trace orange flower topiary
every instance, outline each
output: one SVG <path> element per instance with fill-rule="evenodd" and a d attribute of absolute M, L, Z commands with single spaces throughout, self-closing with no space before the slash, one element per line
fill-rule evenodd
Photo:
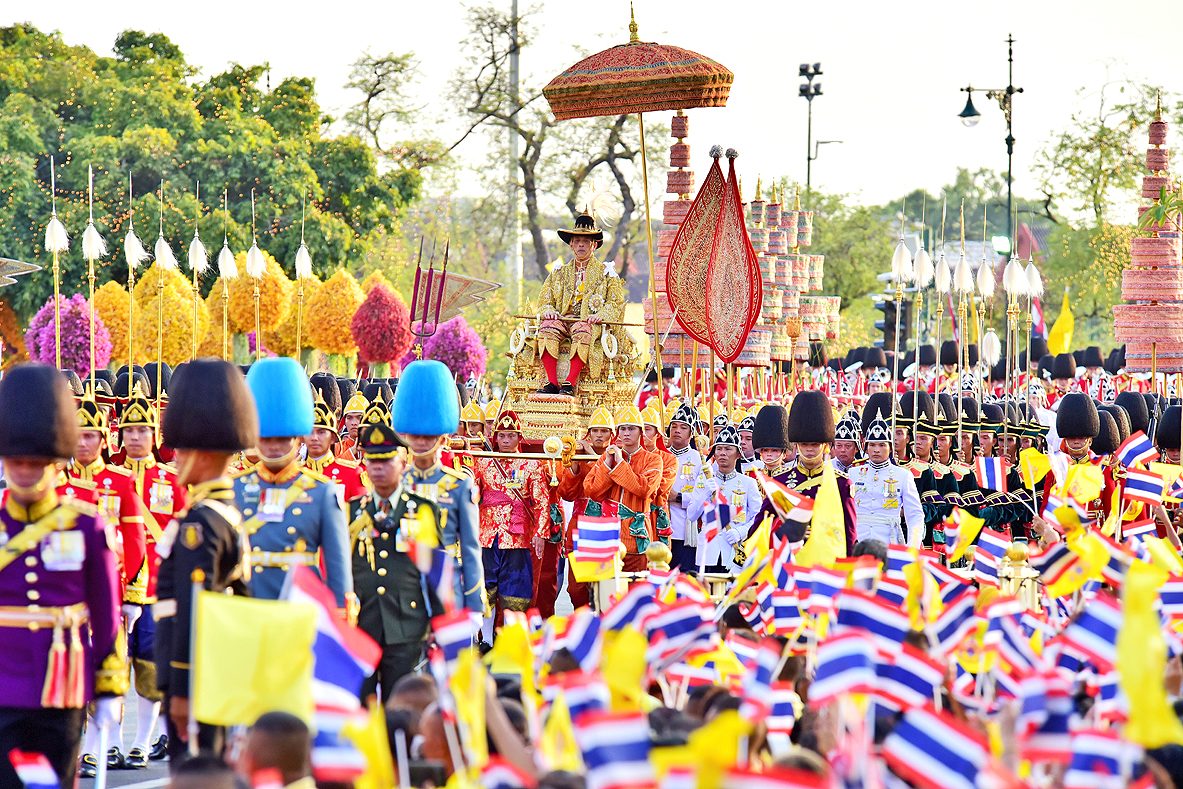
<path fill-rule="evenodd" d="M 259 281 L 260 297 L 259 310 L 260 326 L 264 336 L 264 346 L 268 345 L 269 339 L 267 335 L 283 321 L 291 307 L 294 287 L 277 261 L 268 252 L 262 252 L 267 265 L 264 275 Z M 230 282 L 230 295 L 229 310 L 232 327 L 236 332 L 247 333 L 255 331 L 255 310 L 253 296 L 255 281 L 245 274 L 246 253 L 240 252 L 236 257 L 239 276 Z M 220 284 L 218 284 L 218 293 L 220 298 Z M 220 307 L 218 312 L 220 324 Z"/>
<path fill-rule="evenodd" d="M 111 363 L 124 365 L 127 361 L 128 342 L 129 296 L 126 289 L 116 281 L 110 280 L 95 290 L 94 309 L 108 329 L 112 345 Z"/>
<path fill-rule="evenodd" d="M 307 307 L 309 340 L 313 347 L 330 354 L 352 354 L 358 351 L 351 332 L 351 324 L 354 313 L 363 301 L 364 295 L 355 278 L 341 267 L 325 282 L 309 300 Z"/>
<path fill-rule="evenodd" d="M 163 360 L 171 366 L 191 358 L 193 351 L 193 299 L 192 282 L 176 269 L 166 269 L 154 264 L 137 279 L 134 293 L 136 301 L 135 326 L 135 354 L 137 363 L 142 364 L 162 357 L 158 348 L 161 326 L 163 329 Z M 202 338 L 208 330 L 209 317 L 204 301 L 198 299 L 197 337 Z M 161 278 L 164 284 L 162 321 L 158 308 Z"/>

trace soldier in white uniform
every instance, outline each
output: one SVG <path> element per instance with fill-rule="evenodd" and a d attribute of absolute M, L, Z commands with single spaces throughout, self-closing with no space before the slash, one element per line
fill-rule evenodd
<path fill-rule="evenodd" d="M 735 546 L 746 538 L 763 501 L 763 497 L 755 479 L 739 472 L 736 467 L 740 452 L 740 439 L 736 427 L 729 425 L 719 430 L 714 445 L 713 475 L 701 489 L 696 489 L 687 499 L 687 521 L 698 521 L 702 518 L 708 502 L 712 501 L 717 491 L 721 491 L 729 504 L 730 522 L 719 536 L 705 544 L 700 529 L 697 562 L 709 572 L 725 572 L 738 570 L 743 558 L 736 555 Z"/>
<path fill-rule="evenodd" d="M 873 419 L 865 427 L 864 432 L 867 461 L 850 469 L 848 473 L 857 516 L 856 527 L 858 540 L 877 539 L 889 544 L 905 543 L 913 547 L 920 547 L 925 533 L 923 509 L 911 473 L 891 460 L 891 427 L 877 410 Z M 907 528 L 906 540 L 901 528 L 901 512 Z"/>
<path fill-rule="evenodd" d="M 668 429 L 668 448 L 677 460 L 677 471 L 668 502 L 671 526 L 671 550 L 673 557 L 673 566 L 684 571 L 696 570 L 697 523 L 687 518 L 687 504 L 692 493 L 704 487 L 704 461 L 693 445 L 694 426 L 697 421 L 697 415 L 693 407 L 683 403 L 673 412 Z"/>

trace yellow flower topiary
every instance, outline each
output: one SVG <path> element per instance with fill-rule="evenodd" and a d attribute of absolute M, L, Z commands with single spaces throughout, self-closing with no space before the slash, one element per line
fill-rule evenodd
<path fill-rule="evenodd" d="M 164 269 L 154 264 L 139 276 L 135 285 L 136 312 L 134 317 L 135 345 L 134 351 L 137 363 L 143 364 L 161 358 L 158 346 L 161 325 L 163 329 L 163 360 L 172 366 L 191 358 L 193 350 L 193 294 L 191 281 L 177 270 Z M 209 325 L 209 317 L 204 301 L 198 299 L 197 337 L 204 337 Z M 162 278 L 164 283 L 162 320 L 158 309 L 159 285 Z"/>
<path fill-rule="evenodd" d="M 128 349 L 128 328 L 129 296 L 125 288 L 116 281 L 112 280 L 105 283 L 95 291 L 94 308 L 108 330 L 112 344 L 111 362 L 117 365 L 126 364 Z"/>
<path fill-rule="evenodd" d="M 223 328 L 223 321 L 222 282 L 219 277 L 212 286 L 209 294 L 205 300 L 206 307 L 209 318 L 208 328 L 199 346 L 199 356 L 206 356 L 221 357 L 223 352 L 222 332 Z M 232 353 L 232 340 L 235 328 L 233 320 L 228 320 L 227 334 L 231 337 L 231 342 L 228 346 Z"/>
<path fill-rule="evenodd" d="M 361 287 L 364 293 L 368 295 L 374 286 L 378 284 L 382 284 L 393 293 L 397 292 L 386 277 L 381 270 L 375 269 L 363 281 Z"/>
<path fill-rule="evenodd" d="M 294 287 L 277 261 L 268 252 L 262 252 L 266 263 L 266 272 L 259 282 L 260 294 L 260 324 L 265 347 L 269 345 L 268 334 L 283 321 L 291 307 Z M 255 331 L 255 312 L 253 296 L 255 280 L 245 274 L 245 252 L 240 252 L 236 257 L 239 276 L 230 283 L 230 298 L 229 309 L 232 329 L 243 334 Z M 220 323 L 220 307 L 217 315 Z M 219 299 L 221 285 L 218 284 Z"/>
<path fill-rule="evenodd" d="M 364 295 L 355 278 L 341 267 L 321 286 L 307 304 L 309 340 L 312 346 L 328 354 L 354 354 L 358 349 L 352 338 L 351 325 L 352 317 L 363 300 Z"/>
<path fill-rule="evenodd" d="M 287 315 L 280 325 L 266 337 L 266 347 L 279 355 L 290 356 L 295 355 L 298 290 L 301 283 L 296 281 L 293 285 L 292 303 Z M 301 312 L 301 349 L 315 347 L 309 335 L 312 320 L 318 318 L 312 314 L 309 306 L 313 297 L 323 285 L 316 277 L 303 280 L 303 306 Z"/>

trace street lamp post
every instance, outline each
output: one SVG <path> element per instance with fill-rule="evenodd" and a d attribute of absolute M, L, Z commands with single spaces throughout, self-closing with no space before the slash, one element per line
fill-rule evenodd
<path fill-rule="evenodd" d="M 839 140 L 819 140 L 814 143 L 813 147 L 813 151 L 809 158 L 810 163 L 818 159 L 821 145 L 830 144 L 841 144 L 845 141 Z M 807 190 L 809 187 L 809 172 L 807 167 Z"/>
<path fill-rule="evenodd" d="M 799 68 L 799 76 L 807 80 L 799 87 L 799 95 L 807 100 L 808 104 L 807 139 L 807 165 L 806 194 L 810 194 L 811 182 L 811 163 L 816 156 L 813 152 L 812 133 L 812 102 L 815 97 L 822 95 L 821 83 L 814 84 L 813 80 L 823 74 L 820 63 L 802 63 Z"/>
<path fill-rule="evenodd" d="M 996 100 L 1005 117 L 1007 128 L 1007 135 L 1005 139 L 1008 159 L 1007 172 L 1007 237 L 1013 239 L 1012 197 L 1014 137 L 1012 131 L 1012 104 L 1014 95 L 1023 92 L 1023 88 L 1016 88 L 1013 84 L 1013 34 L 1007 38 L 1008 48 L 1008 85 L 1004 88 L 984 90 L 988 98 Z M 968 86 L 960 90 L 967 93 L 967 101 L 959 116 L 966 127 L 973 127 L 980 121 L 980 113 L 975 107 L 972 100 L 973 86 Z"/>

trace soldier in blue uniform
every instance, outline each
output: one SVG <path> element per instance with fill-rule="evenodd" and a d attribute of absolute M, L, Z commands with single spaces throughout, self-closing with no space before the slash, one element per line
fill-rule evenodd
<path fill-rule="evenodd" d="M 440 509 L 440 543 L 459 564 L 455 576 L 457 587 L 457 603 L 467 609 L 479 625 L 485 609 L 482 557 L 478 536 L 478 516 L 470 477 L 440 464 L 439 455 L 446 438 L 459 428 L 459 401 L 452 375 L 443 363 L 432 360 L 418 360 L 406 366 L 395 393 L 392 411 L 393 428 L 410 450 L 412 464 L 403 477 L 404 488 L 435 503 Z"/>
<path fill-rule="evenodd" d="M 345 609 L 352 592 L 346 516 L 341 486 L 301 465 L 298 455 L 300 437 L 312 432 L 313 404 L 309 384 L 300 365 L 293 358 L 265 358 L 252 365 L 246 379 L 254 399 L 259 426 L 258 463 L 234 476 L 235 499 L 245 518 L 241 528 L 251 543 L 251 594 L 255 597 L 277 600 L 289 571 L 300 564 L 318 569 L 322 553 L 326 584 L 333 592 L 340 608 Z"/>
<path fill-rule="evenodd" d="M 190 649 L 193 573 L 200 569 L 207 590 L 246 595 L 245 539 L 239 530 L 243 518 L 234 501 L 234 488 L 227 472 L 233 454 L 255 445 L 257 423 L 254 407 L 241 372 L 228 362 L 202 358 L 186 364 L 172 379 L 172 398 L 163 420 L 163 439 L 176 450 L 179 482 L 189 488 L 188 506 L 167 528 L 158 548 L 162 559 L 158 576 L 157 599 L 152 612 L 158 628 L 155 642 L 156 682 L 165 699 L 170 765 L 174 770 L 188 741 Z M 220 752 L 224 744 L 221 729 L 203 724 L 197 729 L 200 749 Z"/>
<path fill-rule="evenodd" d="M 71 457 L 78 442 L 78 420 L 69 389 L 58 370 L 46 365 L 31 364 L 14 367 L 0 381 L 0 450 L 7 487 L 0 512 L 0 700 L 0 787 L 23 786 L 7 756 L 13 748 L 45 754 L 63 788 L 74 786 L 86 704 L 97 697 L 94 721 L 100 728 L 116 722 L 119 698 L 128 688 L 127 658 L 116 651 L 121 595 L 114 526 L 105 525 L 96 507 L 73 499 L 59 499 L 56 493 L 57 463 Z M 77 685 L 66 680 L 78 676 Z"/>

